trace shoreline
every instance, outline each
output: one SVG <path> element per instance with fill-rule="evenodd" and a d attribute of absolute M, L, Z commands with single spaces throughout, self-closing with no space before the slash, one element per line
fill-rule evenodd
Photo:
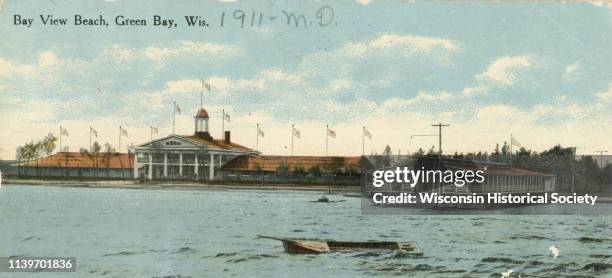
<path fill-rule="evenodd" d="M 210 184 L 190 182 L 146 182 L 109 180 L 101 181 L 84 181 L 62 180 L 21 179 L 4 179 L 2 184 L 21 185 L 32 185 L 45 186 L 68 187 L 101 188 L 147 189 L 184 189 L 207 190 L 292 190 L 303 191 L 326 192 L 330 192 L 330 186 L 320 185 L 277 184 L 264 185 L 258 184 Z M 337 192 L 348 193 L 361 192 L 361 187 L 353 186 L 340 185 L 338 186 L 331 186 L 331 192 Z"/>

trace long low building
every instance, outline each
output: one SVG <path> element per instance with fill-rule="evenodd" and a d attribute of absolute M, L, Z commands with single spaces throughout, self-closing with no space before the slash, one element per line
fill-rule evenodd
<path fill-rule="evenodd" d="M 141 162 L 134 162 L 137 155 L 125 153 L 103 153 L 95 154 L 72 152 L 61 152 L 36 160 L 20 163 L 14 163 L 12 167 L 7 166 L 3 168 L 3 172 L 17 175 L 35 177 L 101 178 L 122 179 L 136 179 L 147 178 L 150 167 L 152 175 L 150 179 L 155 180 L 171 180 L 192 178 L 196 171 L 196 156 L 185 151 L 181 153 L 163 152 L 153 152 L 149 155 L 144 151 L 140 156 Z M 334 174 L 343 174 L 357 176 L 360 172 L 361 157 L 290 156 L 231 155 L 227 152 L 221 155 L 215 152 L 214 157 L 214 165 L 215 180 L 235 180 L 231 177 L 241 176 L 258 175 L 297 174 L 296 169 L 302 169 L 305 175 L 314 176 L 316 171 L 322 176 Z M 198 172 L 203 174 L 199 179 L 204 182 L 210 172 L 210 160 L 200 154 L 198 161 Z M 153 142 L 166 142 L 172 140 L 188 140 L 180 145 L 194 144 L 189 137 L 175 136 L 170 136 Z M 165 168 L 168 173 L 167 177 L 162 176 Z M 184 178 L 181 178 L 181 167 Z M 152 160 L 148 164 L 150 156 Z M 321 181 L 326 179 L 321 177 Z"/>
<path fill-rule="evenodd" d="M 224 165 L 223 170 L 230 173 L 242 173 L 265 172 L 271 173 L 280 171 L 278 169 L 284 169 L 289 172 L 294 172 L 300 168 L 305 171 L 312 171 L 313 168 L 316 168 L 322 172 L 361 172 L 361 157 L 355 156 L 350 157 L 328 156 L 329 157 L 321 156 L 242 156 L 236 158 Z"/>
<path fill-rule="evenodd" d="M 375 162 L 366 167 L 365 174 L 366 180 L 370 182 L 372 179 L 372 172 L 377 169 L 393 169 L 397 166 L 402 167 L 407 167 L 413 170 L 464 171 L 462 170 L 482 171 L 485 177 L 484 183 L 477 183 L 467 184 L 463 186 L 456 186 L 452 183 L 445 184 L 441 183 L 419 183 L 413 188 L 400 183 L 393 183 L 389 190 L 393 191 L 396 190 L 415 192 L 433 191 L 444 193 L 466 194 L 495 192 L 502 193 L 536 193 L 553 192 L 556 188 L 556 175 L 552 174 L 516 168 L 504 164 L 470 160 L 464 159 L 454 159 L 436 156 L 437 155 L 426 156 L 411 156 L 399 162 L 398 165 L 391 167 L 387 166 L 383 167 L 377 166 Z"/>
<path fill-rule="evenodd" d="M 303 176 L 308 175 L 321 181 L 327 181 L 331 175 L 346 173 L 354 179 L 360 171 L 360 157 L 285 156 L 263 156 L 257 151 L 233 142 L 229 131 L 225 131 L 222 138 L 213 138 L 209 131 L 209 117 L 206 109 L 200 108 L 194 118 L 195 127 L 193 135 L 183 135 L 173 134 L 138 145 L 133 149 L 133 153 L 101 153 L 97 154 L 61 152 L 47 157 L 21 164 L 18 171 L 18 175 L 29 176 L 75 177 L 92 178 L 115 178 L 147 180 L 185 180 L 213 182 L 243 176 L 251 176 L 259 174 L 270 175 L 282 174 L 287 181 L 291 181 L 290 173 Z"/>
<path fill-rule="evenodd" d="M 18 175 L 27 176 L 57 177 L 80 178 L 123 178 L 121 179 L 131 178 L 132 170 L 134 162 L 133 155 L 125 153 L 100 153 L 94 154 L 90 153 L 70 152 L 61 152 L 39 159 L 16 164 L 18 165 L 16 172 Z"/>

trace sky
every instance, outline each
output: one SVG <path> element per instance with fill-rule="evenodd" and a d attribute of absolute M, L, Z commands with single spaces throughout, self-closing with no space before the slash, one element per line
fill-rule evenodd
<path fill-rule="evenodd" d="M 193 134 L 193 117 L 200 105 L 201 79 L 211 84 L 211 92 L 204 92 L 204 105 L 211 117 L 210 126 L 213 137 L 221 137 L 222 109 L 230 115 L 231 122 L 225 124 L 235 142 L 255 149 L 257 122 L 266 135 L 259 139 L 259 150 L 265 154 L 288 155 L 290 151 L 292 123 L 301 133 L 301 138 L 294 140 L 294 155 L 321 155 L 325 154 L 326 124 L 337 133 L 337 138 L 329 138 L 329 155 L 362 155 L 362 126 L 374 136 L 365 140 L 365 153 L 381 152 L 386 145 L 403 154 L 439 144 L 434 136 L 410 138 L 415 134 L 437 135 L 436 123 L 444 123 L 442 148 L 446 152 L 490 151 L 513 136 L 525 148 L 542 151 L 556 144 L 577 147 L 578 154 L 590 154 L 597 150 L 612 150 L 612 5 L 596 2 L 587 3 L 454 1 L 180 1 L 64 1 L 0 0 L 0 136 L 0 159 L 14 159 L 16 147 L 32 140 L 38 140 L 50 133 L 58 135 L 60 125 L 70 133 L 61 140 L 72 152 L 89 145 L 89 126 L 95 128 L 100 135 L 93 140 L 118 146 L 120 125 L 129 133 L 122 140 L 122 152 L 128 143 L 138 145 L 149 141 L 151 125 L 159 130 L 158 138 L 172 133 L 173 100 L 181 107 L 182 113 L 176 116 L 176 134 Z M 47 15 L 72 20 L 75 14 L 93 18 L 102 15 L 110 26 L 43 26 L 38 16 Z M 312 23 L 306 27 L 287 25 L 283 11 L 304 14 Z M 148 19 L 149 26 L 117 26 L 113 23 L 118 15 L 134 19 Z M 186 27 L 184 17 L 189 15 L 205 17 L 209 27 Z M 154 14 L 177 21 L 177 28 L 151 26 Z M 319 26 L 316 15 L 323 6 L 327 20 L 332 9 L 334 15 L 328 26 Z M 14 15 L 34 19 L 32 26 L 14 25 Z M 262 14 L 262 25 L 249 26 L 251 13 Z M 245 27 L 240 25 L 240 10 L 245 14 Z M 224 13 L 224 26 L 219 26 Z"/>

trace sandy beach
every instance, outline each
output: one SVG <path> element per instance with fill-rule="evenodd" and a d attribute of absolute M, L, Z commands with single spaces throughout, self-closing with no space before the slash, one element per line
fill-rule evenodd
<path fill-rule="evenodd" d="M 95 181 L 59 180 L 23 179 L 4 179 L 2 184 L 27 185 L 56 186 L 59 187 L 77 187 L 100 188 L 118 188 L 141 189 L 158 189 L 162 188 L 173 189 L 221 190 L 293 190 L 330 192 L 330 186 L 324 185 L 277 184 L 239 184 L 235 183 L 229 184 L 212 184 L 189 182 L 185 181 L 179 182 L 150 182 L 128 181 L 107 180 Z M 337 185 L 331 185 L 331 192 L 360 192 L 360 187 L 355 186 Z"/>

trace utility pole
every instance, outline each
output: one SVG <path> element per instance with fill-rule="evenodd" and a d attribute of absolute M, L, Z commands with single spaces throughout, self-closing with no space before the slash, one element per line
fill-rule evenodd
<path fill-rule="evenodd" d="M 595 151 L 595 152 L 600 154 L 600 167 L 603 168 L 606 166 L 603 163 L 603 154 L 609 152 L 606 150 L 598 150 L 600 151 Z"/>
<path fill-rule="evenodd" d="M 439 154 L 441 157 L 442 153 L 442 149 L 441 147 L 442 141 L 442 127 L 448 127 L 451 125 L 447 124 L 437 123 L 439 124 L 432 124 L 432 126 L 437 127 L 438 127 L 439 131 L 438 133 L 439 139 Z"/>

